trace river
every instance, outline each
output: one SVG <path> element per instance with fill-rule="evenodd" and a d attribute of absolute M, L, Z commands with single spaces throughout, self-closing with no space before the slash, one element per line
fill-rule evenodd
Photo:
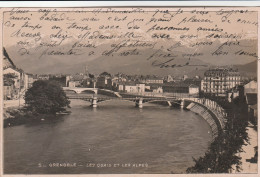
<path fill-rule="evenodd" d="M 197 158 L 204 155 L 212 138 L 209 125 L 199 116 L 191 112 L 167 106 L 145 103 L 143 109 L 134 107 L 134 103 L 123 101 L 111 101 L 100 103 L 96 109 L 92 108 L 89 103 L 81 100 L 73 100 L 71 103 L 71 114 L 65 115 L 59 115 L 59 118 L 51 121 L 44 120 L 39 124 L 29 124 L 5 128 L 4 131 L 4 174 L 97 174 L 118 173 L 129 174 L 136 173 L 140 174 L 147 173 L 185 173 L 186 168 L 194 165 L 192 157 Z"/>

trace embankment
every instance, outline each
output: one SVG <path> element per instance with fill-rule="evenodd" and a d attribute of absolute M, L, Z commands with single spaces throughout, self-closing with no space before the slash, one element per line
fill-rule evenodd
<path fill-rule="evenodd" d="M 201 116 L 209 125 L 211 127 L 213 139 L 214 139 L 218 136 L 221 131 L 222 133 L 222 129 L 218 118 L 217 115 L 213 114 L 215 113 L 209 109 L 205 106 L 199 103 L 194 102 L 190 102 L 186 108 L 187 109 Z"/>

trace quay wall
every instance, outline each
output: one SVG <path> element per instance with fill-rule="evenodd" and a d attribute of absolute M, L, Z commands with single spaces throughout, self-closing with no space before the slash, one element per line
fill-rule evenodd
<path fill-rule="evenodd" d="M 186 100 L 185 103 L 187 105 L 186 108 L 187 109 L 199 115 L 208 123 L 211 128 L 213 139 L 215 139 L 222 131 L 224 127 L 226 114 L 224 109 L 218 105 L 214 102 L 210 100 L 206 99 L 202 100 Z"/>

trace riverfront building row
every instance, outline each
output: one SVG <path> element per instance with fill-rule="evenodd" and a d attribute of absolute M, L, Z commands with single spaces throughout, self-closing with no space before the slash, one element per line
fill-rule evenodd
<path fill-rule="evenodd" d="M 210 69 L 204 73 L 204 78 L 201 82 L 201 91 L 205 93 L 214 94 L 217 96 L 226 96 L 226 92 L 232 88 L 233 88 L 241 84 L 241 76 L 238 71 L 231 68 L 216 68 L 214 69 Z"/>
<path fill-rule="evenodd" d="M 26 73 L 21 69 L 16 67 L 15 65 L 9 56 L 4 47 L 3 49 L 3 82 L 4 80 L 3 87 L 3 96 L 4 100 L 18 99 L 23 96 L 26 90 L 32 86 L 32 84 L 35 80 L 35 78 L 32 74 Z"/>

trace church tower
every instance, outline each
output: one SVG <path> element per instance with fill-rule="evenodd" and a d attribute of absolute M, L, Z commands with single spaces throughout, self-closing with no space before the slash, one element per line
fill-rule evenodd
<path fill-rule="evenodd" d="M 88 76 L 89 78 L 89 74 L 88 67 L 86 64 L 85 69 L 85 76 Z"/>

